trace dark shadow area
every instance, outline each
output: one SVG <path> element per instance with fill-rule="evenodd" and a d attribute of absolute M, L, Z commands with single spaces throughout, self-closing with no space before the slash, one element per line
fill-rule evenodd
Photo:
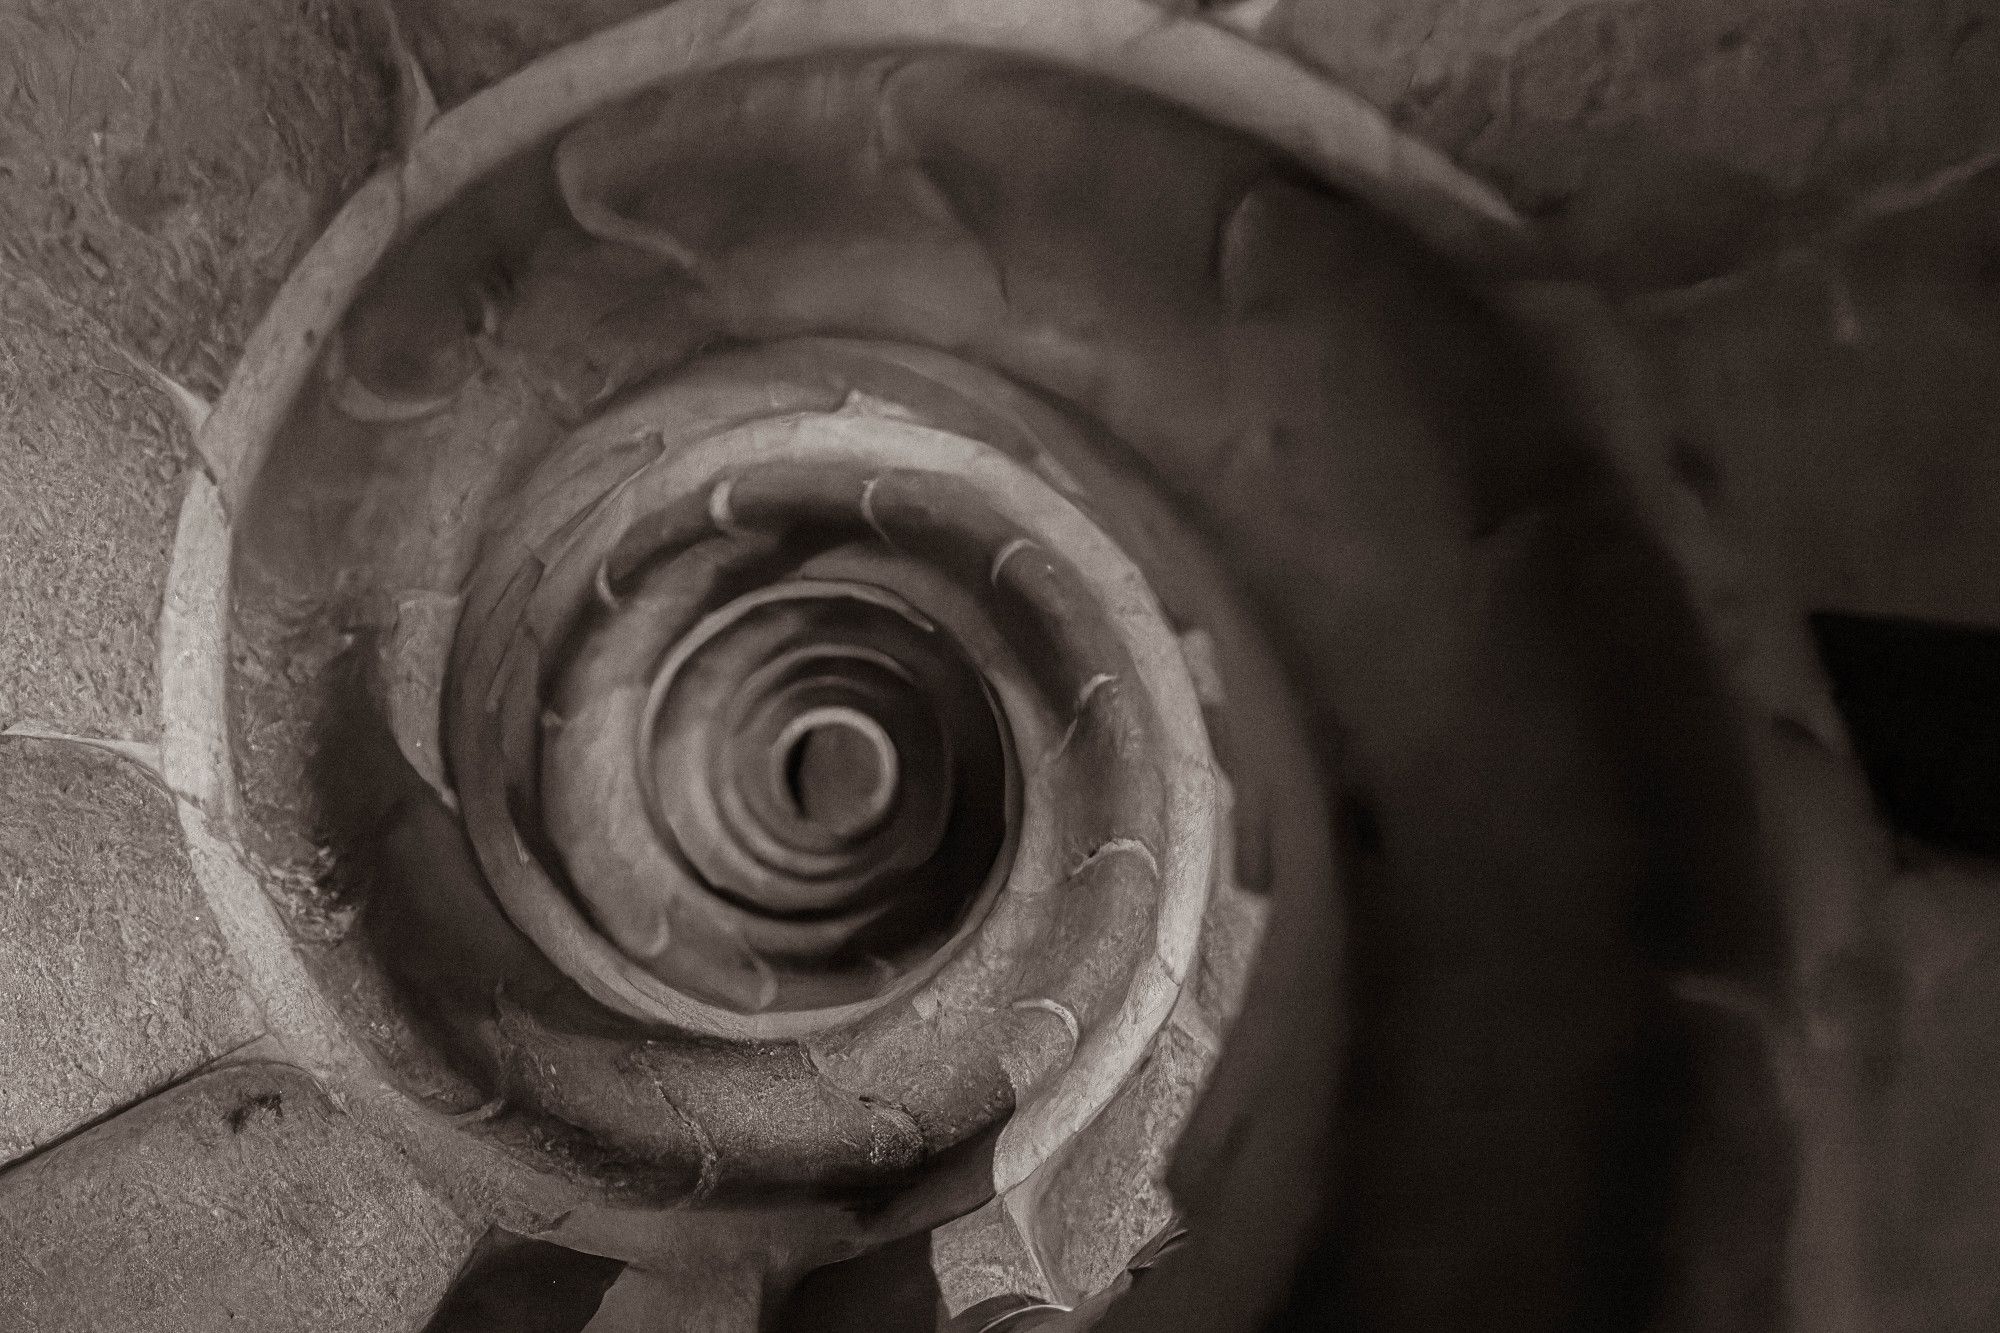
<path fill-rule="evenodd" d="M 479 1242 L 430 1321 L 424 1327 L 424 1333 L 579 1333 L 595 1315 L 607 1290 L 626 1266 L 623 1262 L 591 1255 L 493 1228 Z"/>
<path fill-rule="evenodd" d="M 940 1326 L 941 1294 L 930 1264 L 929 1235 L 926 1231 L 855 1258 L 815 1270 L 800 1283 L 770 1326 L 770 1333 L 931 1333 Z"/>
<path fill-rule="evenodd" d="M 1873 792 L 1896 829 L 1940 847 L 1987 856 L 2000 855 L 2000 741 L 2000 630 L 1930 621 L 1822 612 L 1810 617 L 1818 650 Z"/>

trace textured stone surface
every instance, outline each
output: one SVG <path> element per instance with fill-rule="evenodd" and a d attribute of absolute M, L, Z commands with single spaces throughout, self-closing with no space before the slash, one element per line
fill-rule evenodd
<path fill-rule="evenodd" d="M 205 1333 L 209 1330 L 254 1329 L 262 1333 L 370 1333 L 418 1326 L 434 1307 L 473 1239 L 470 1229 L 415 1183 L 402 1159 L 337 1114 L 308 1076 L 287 1066 L 260 1063 L 223 1067 L 161 1095 L 0 1176 L 0 1330 L 46 1333 Z"/>
<path fill-rule="evenodd" d="M 1055 1294 L 1033 1250 L 1003 1200 L 995 1198 L 978 1209 L 931 1232 L 931 1264 L 948 1314 L 955 1316 L 987 1300 L 1004 1296 L 1030 1296 L 1042 1300 Z"/>
<path fill-rule="evenodd" d="M 380 80 L 346 3 L 203 0 L 161 7 L 144 0 L 19 0 L 0 8 L 0 496 L 0 725 L 26 715 L 105 734 L 142 735 L 152 727 L 152 641 L 185 451 L 164 401 L 119 354 L 124 347 L 207 395 L 220 389 L 245 335 L 298 253 L 374 159 L 382 119 Z"/>
<path fill-rule="evenodd" d="M 1269 912 L 1269 900 L 1231 884 L 1216 886 L 1205 913 L 1199 963 L 1168 1024 L 1153 1041 L 1146 1058 L 1098 1116 L 1030 1181 L 1005 1199 L 997 1199 L 932 1233 L 932 1263 L 947 1307 L 955 1314 L 989 1298 L 1014 1295 L 1074 1301 L 1110 1284 L 1175 1215 L 1165 1182 L 1166 1168 L 1241 1000 Z"/>
<path fill-rule="evenodd" d="M 1078 1141 L 1058 1162 L 1036 1211 L 1036 1231 L 1046 1269 L 1065 1299 L 1072 1301 L 1108 1285 L 1174 1215 L 1162 1181 L 1180 1127 L 1193 1105 L 1213 1056 L 1178 1027 L 1170 1026 L 1158 1036 L 1144 1065 Z"/>
<path fill-rule="evenodd" d="M 85 315 L 53 297 L 46 286 L 0 261 L 0 514 L 0 726 L 28 717 L 95 734 L 134 736 L 150 731 L 153 714 L 153 627 L 159 608 L 181 465 L 168 412 L 119 371 L 108 341 Z"/>
<path fill-rule="evenodd" d="M 1214 889 L 1204 917 L 1202 947 L 1197 967 L 1169 1023 L 1154 1040 L 1144 1062 L 1099 1115 L 1049 1166 L 1026 1207 L 1042 1273 L 1060 1299 L 1072 1301 L 1105 1287 L 1124 1272 L 1130 1260 L 1174 1218 L 1175 1208 L 1166 1186 L 1167 1167 L 1239 1008 L 1269 913 L 1270 900 L 1225 882 Z"/>
<path fill-rule="evenodd" d="M 191 878 L 172 807 L 165 794 L 138 767 L 99 752 L 59 743 L 0 738 L 0 1029 L 0 1162 L 10 1159 L 128 1103 L 255 1036 L 259 1029 Z"/>

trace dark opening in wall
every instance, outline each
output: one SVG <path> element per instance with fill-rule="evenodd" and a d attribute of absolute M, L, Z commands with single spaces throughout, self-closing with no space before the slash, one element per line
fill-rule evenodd
<path fill-rule="evenodd" d="M 2000 629 L 1901 618 L 1822 612 L 1811 616 L 1812 629 L 1838 704 L 1852 733 L 1864 771 L 1889 820 L 1898 830 L 1943 848 L 1990 856 L 2000 855 Z"/>
<path fill-rule="evenodd" d="M 492 1228 L 479 1242 L 423 1333 L 578 1333 L 593 1319 L 607 1290 L 625 1267 L 624 1263 Z"/>

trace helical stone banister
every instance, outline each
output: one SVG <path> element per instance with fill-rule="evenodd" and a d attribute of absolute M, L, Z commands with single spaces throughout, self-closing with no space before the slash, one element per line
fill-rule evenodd
<path fill-rule="evenodd" d="M 1133 0 L 680 0 L 546 56 L 435 118 L 346 205 L 285 284 L 197 439 L 205 467 L 182 510 L 162 625 L 163 765 L 207 900 L 283 1048 L 468 1216 L 652 1267 L 746 1271 L 745 1292 L 971 1213 L 1009 1236 L 1043 1294 L 1070 1304 L 1106 1283 L 1167 1219 L 1156 1176 L 1236 1011 L 1266 904 L 1309 903 L 1273 957 L 1320 960 L 1320 1007 L 1347 983 L 1342 858 L 1362 858 L 1371 965 L 1491 979 L 1502 1007 L 1397 991 L 1355 1022 L 1363 1069 L 1384 1012 L 1436 1043 L 1513 1024 L 1505 1061 L 1471 1050 L 1465 1094 L 1397 1124 L 1361 1122 L 1344 1144 L 1427 1145 L 1521 1215 L 1454 1272 L 1469 1282 L 1514 1244 L 1561 1256 L 1620 1241 L 1545 1188 L 1613 1133 L 1564 1090 L 1618 1079 L 1633 1035 L 1671 1005 L 1655 974 L 1771 975 L 1784 912 L 1757 900 L 1716 955 L 1698 932 L 1634 949 L 1624 923 L 1674 883 L 1750 884 L 1755 840 L 1731 814 L 1770 770 L 1747 763 L 1688 595 L 1712 599 L 1725 576 L 1679 557 L 1681 500 L 1643 458 L 1606 456 L 1453 262 L 1516 275 L 1536 265 L 1533 241 L 1499 198 L 1324 81 L 1218 25 Z M 1345 1170 L 1381 1265 L 1456 1260 L 1436 1203 L 1276 1118 L 1301 1145 L 1302 1201 Z M 1295 1063 L 1300 1105 L 1336 1102 L 1347 1033 L 1321 1033 Z M 1258 1144 L 1228 1098 L 1190 1134 L 1223 1167 Z M 1494 1125 L 1560 1124 L 1579 1158 L 1538 1165 Z M 1573 1308 L 1575 1266 L 1523 1270 L 1523 1310 Z M 1569 1031 L 1543 1019 L 1584 995 L 1603 1008 Z M 1130 1178 L 1151 1191 L 1120 1212 L 1102 1182 Z M 1268 1031 L 1238 1061 L 1276 1060 Z"/>

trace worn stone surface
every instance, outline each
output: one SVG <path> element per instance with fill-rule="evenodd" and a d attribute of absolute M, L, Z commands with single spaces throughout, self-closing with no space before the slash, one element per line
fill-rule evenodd
<path fill-rule="evenodd" d="M 158 614 L 181 464 L 169 413 L 120 374 L 108 342 L 84 315 L 52 298 L 46 286 L 0 263 L 0 726 L 24 719 L 45 720 L 65 729 L 126 737 L 146 734 L 153 720 L 153 626 Z"/>
<path fill-rule="evenodd" d="M 74 1333 L 203 1333 L 207 1330 L 254 1329 L 262 1333 L 358 1333 L 417 1327 L 435 1305 L 474 1239 L 472 1230 L 417 1185 L 402 1158 L 339 1115 L 308 1076 L 286 1065 L 254 1063 L 224 1067 L 181 1085 L 0 1176 L 0 1330 Z"/>
<path fill-rule="evenodd" d="M 1054 1297 L 1055 1293 L 1031 1245 L 1002 1199 L 996 1198 L 970 1213 L 935 1229 L 930 1235 L 931 1261 L 946 1312 L 955 1316 L 986 1300 L 1004 1296 Z"/>
<path fill-rule="evenodd" d="M 256 0 L 195 0 L 164 7 L 141 0 L 16 0 L 0 8 L 0 724 L 25 716 L 104 734 L 143 735 L 154 725 L 152 640 L 186 450 L 166 401 L 119 354 L 123 347 L 204 395 L 220 390 L 243 339 L 298 254 L 375 159 L 383 116 L 381 80 L 352 6 L 340 0 L 275 5 Z"/>
<path fill-rule="evenodd" d="M 1138 1068 L 1093 1121 L 1021 1188 L 933 1232 L 932 1261 L 946 1307 L 955 1314 L 994 1296 L 1028 1296 L 1073 1301 L 1109 1285 L 1175 1214 L 1165 1182 L 1167 1165 L 1214 1062 L 1221 1041 L 1238 1010 L 1268 915 L 1269 900 L 1225 882 L 1214 889 L 1205 911 L 1199 962 L 1173 1014 Z"/>
<path fill-rule="evenodd" d="M 142 1096 L 257 1035 L 260 1021 L 245 998 L 193 881 L 171 802 L 140 768 L 114 757 L 63 743 L 0 738 L 0 1016 L 0 1161 L 7 1161 Z"/>
<path fill-rule="evenodd" d="M 1065 1298 L 1073 1301 L 1109 1284 L 1174 1215 L 1164 1184 L 1165 1170 L 1180 1129 L 1194 1103 L 1214 1055 L 1178 1026 L 1168 1026 L 1156 1039 L 1145 1063 L 1074 1145 L 1050 1165 L 1055 1167 L 1035 1211 L 1035 1235 L 1047 1271 Z"/>

